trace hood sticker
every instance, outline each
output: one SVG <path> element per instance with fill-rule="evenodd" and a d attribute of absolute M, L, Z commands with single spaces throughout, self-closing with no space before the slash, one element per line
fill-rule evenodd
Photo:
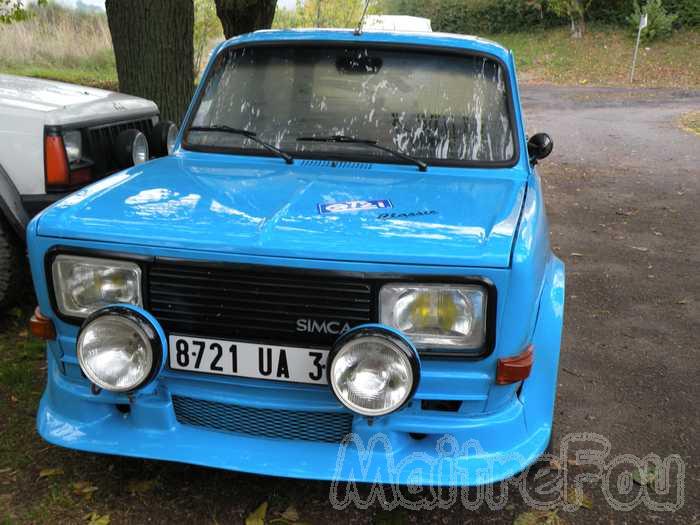
<path fill-rule="evenodd" d="M 383 213 L 378 215 L 377 219 L 381 220 L 400 219 L 417 217 L 435 215 L 439 213 L 434 210 L 423 210 L 425 211 L 420 211 L 401 213 Z"/>
<path fill-rule="evenodd" d="M 319 203 L 317 207 L 320 214 L 339 213 L 353 211 L 367 211 L 372 210 L 392 208 L 392 203 L 388 200 L 382 199 L 380 200 L 356 200 L 332 203 Z"/>

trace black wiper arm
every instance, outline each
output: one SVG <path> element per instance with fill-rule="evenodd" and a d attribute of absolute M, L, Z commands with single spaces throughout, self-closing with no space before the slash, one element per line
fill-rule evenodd
<path fill-rule="evenodd" d="M 266 149 L 274 153 L 278 156 L 284 159 L 287 164 L 293 164 L 293 156 L 266 142 L 257 137 L 257 133 L 253 131 L 237 128 L 226 125 L 213 125 L 211 126 L 191 126 L 187 131 L 196 131 L 209 132 L 213 131 L 222 132 L 244 136 L 260 145 Z"/>
<path fill-rule="evenodd" d="M 342 135 L 333 135 L 329 136 L 320 136 L 316 137 L 312 136 L 302 136 L 297 138 L 296 140 L 302 142 L 316 142 L 339 143 L 360 144 L 367 145 L 391 154 L 397 157 L 410 162 L 418 166 L 420 171 L 427 171 L 428 165 L 424 162 L 394 149 L 386 147 L 378 143 L 374 140 L 365 139 Z"/>

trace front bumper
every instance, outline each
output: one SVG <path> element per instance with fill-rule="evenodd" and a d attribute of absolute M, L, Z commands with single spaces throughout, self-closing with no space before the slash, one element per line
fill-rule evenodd
<path fill-rule="evenodd" d="M 444 418 L 440 429 L 424 417 L 406 414 L 393 418 L 379 419 L 370 427 L 363 418 L 355 417 L 353 421 L 353 438 L 346 444 L 267 439 L 211 430 L 179 423 L 175 417 L 172 396 L 187 395 L 200 397 L 204 394 L 185 382 L 173 382 L 166 388 L 160 387 L 153 394 L 132 399 L 129 413 L 120 412 L 116 404 L 98 402 L 100 396 L 93 396 L 88 386 L 74 384 L 61 375 L 53 358 L 49 357 L 49 382 L 40 404 L 37 429 L 43 438 L 53 444 L 84 451 L 181 462 L 251 473 L 323 480 L 352 480 L 363 482 L 475 485 L 504 479 L 523 470 L 543 452 L 549 440 L 549 429 L 544 427 L 528 431 L 523 403 L 517 398 L 496 413 L 470 418 L 456 417 Z M 305 400 L 287 397 L 285 409 L 296 408 Z M 233 402 L 246 403 L 247 393 L 234 399 L 222 389 L 223 396 Z M 407 431 L 429 430 L 423 439 L 412 438 Z M 426 472 L 426 462 L 435 464 Z"/>
<path fill-rule="evenodd" d="M 534 365 L 530 376 L 503 404 L 491 408 L 486 402 L 466 399 L 464 404 L 482 402 L 485 410 L 440 413 L 420 410 L 420 390 L 413 405 L 397 413 L 377 419 L 370 426 L 365 418 L 353 417 L 350 438 L 340 443 L 333 443 L 264 438 L 214 430 L 182 423 L 176 417 L 172 397 L 184 397 L 265 409 L 344 413 L 345 409 L 322 387 L 309 388 L 291 384 L 271 384 L 254 380 L 201 379 L 164 370 L 152 390 L 129 398 L 108 393 L 92 394 L 88 383 L 76 373 L 65 373 L 65 356 L 61 366 L 53 351 L 48 352 L 48 384 L 41 401 L 37 417 L 38 431 L 45 440 L 56 445 L 91 452 L 180 462 L 250 473 L 309 479 L 434 486 L 481 485 L 509 478 L 525 469 L 543 453 L 550 440 L 555 396 L 564 300 L 564 276 L 562 263 L 552 257 L 541 297 L 539 312 L 531 341 L 535 348 Z M 463 378 L 449 366 L 427 369 L 424 378 L 426 386 L 443 384 L 452 391 Z"/>

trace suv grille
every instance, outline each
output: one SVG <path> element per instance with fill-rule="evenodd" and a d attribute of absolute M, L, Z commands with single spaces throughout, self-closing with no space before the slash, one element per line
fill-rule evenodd
<path fill-rule="evenodd" d="M 246 435 L 277 439 L 310 441 L 334 443 L 341 442 L 345 435 L 351 432 L 353 416 L 349 413 L 323 412 L 310 412 L 254 408 L 177 396 L 173 396 L 173 402 L 176 418 L 182 424 L 207 428 L 212 430 L 223 431 Z"/>
<path fill-rule="evenodd" d="M 113 146 L 118 135 L 123 131 L 129 129 L 137 129 L 145 134 L 148 139 L 153 128 L 152 120 L 150 116 L 149 118 L 125 122 L 105 124 L 93 127 L 87 129 L 87 138 L 91 157 L 95 165 L 94 172 L 95 178 L 101 178 L 119 170 L 120 167 L 113 153 Z"/>
<path fill-rule="evenodd" d="M 176 333 L 281 344 L 309 344 L 320 347 L 330 347 L 337 338 L 339 332 L 346 324 L 351 327 L 369 322 L 376 317 L 374 310 L 374 285 L 365 279 L 320 271 L 296 271 L 292 269 L 234 265 L 209 266 L 204 264 L 157 261 L 150 266 L 148 278 L 149 309 L 167 331 Z M 304 329 L 299 332 L 297 324 L 300 319 Z M 327 322 L 333 322 L 329 331 Z"/>

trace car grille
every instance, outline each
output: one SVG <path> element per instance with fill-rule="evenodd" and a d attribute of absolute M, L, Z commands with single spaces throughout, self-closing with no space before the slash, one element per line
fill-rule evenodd
<path fill-rule="evenodd" d="M 118 135 L 123 131 L 129 129 L 137 129 L 145 134 L 148 139 L 153 128 L 152 118 L 123 122 L 106 124 L 92 127 L 87 129 L 87 138 L 90 155 L 95 165 L 93 173 L 96 179 L 118 171 L 120 168 L 119 164 L 113 153 L 113 146 Z"/>
<path fill-rule="evenodd" d="M 334 443 L 340 442 L 352 429 L 352 415 L 348 413 L 326 412 L 310 412 L 255 408 L 178 396 L 172 396 L 176 419 L 182 424 L 245 435 L 277 439 Z"/>
<path fill-rule="evenodd" d="M 359 277 L 319 271 L 301 271 L 291 269 L 236 265 L 213 266 L 157 260 L 149 267 L 148 284 L 149 309 L 167 332 L 237 340 L 248 340 L 290 345 L 299 344 L 328 349 L 338 337 L 338 331 L 347 325 L 351 327 L 369 322 L 374 318 L 375 290 L 373 284 Z M 297 331 L 297 324 L 300 319 L 314 330 L 309 331 Z M 333 321 L 332 331 L 323 330 L 323 322 Z"/>

